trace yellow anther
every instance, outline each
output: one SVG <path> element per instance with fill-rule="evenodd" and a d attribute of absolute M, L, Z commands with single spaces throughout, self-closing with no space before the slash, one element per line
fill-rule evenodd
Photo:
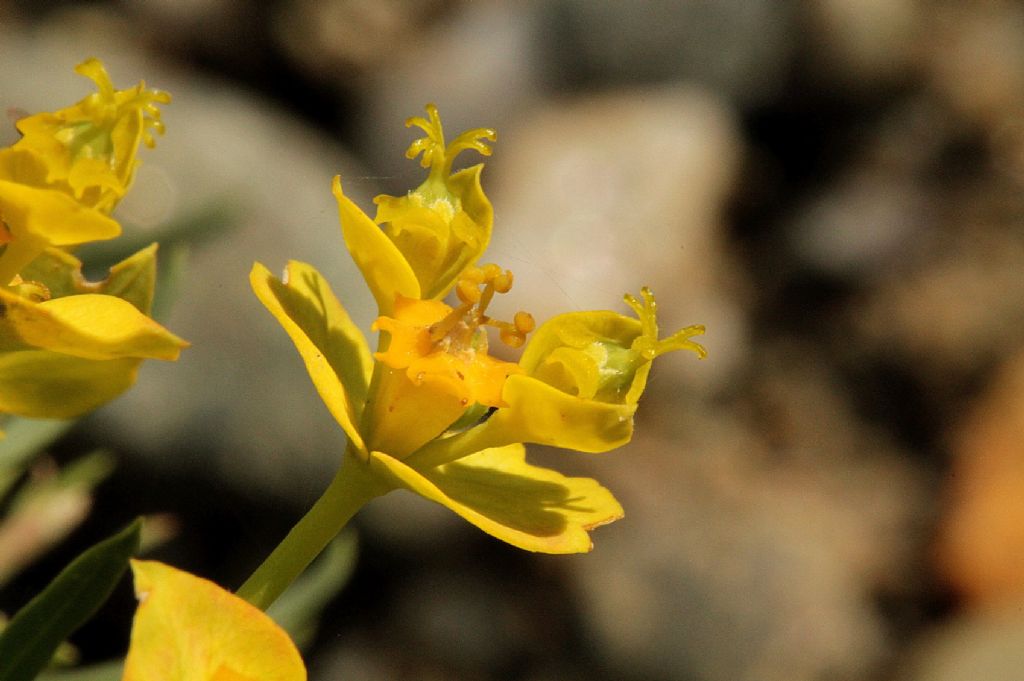
<path fill-rule="evenodd" d="M 511 323 L 493 319 L 486 315 L 487 308 L 496 293 L 507 293 L 512 287 L 514 276 L 511 271 L 505 270 L 495 264 L 487 264 L 480 267 L 468 267 L 456 283 L 455 292 L 461 304 L 452 310 L 443 318 L 429 327 L 430 341 L 437 346 L 443 345 L 454 350 L 479 349 L 482 335 L 477 332 L 481 326 L 489 326 L 498 329 L 502 343 L 514 348 L 522 346 L 527 334 L 535 328 L 535 321 L 529 313 L 520 311 L 516 313 Z"/>
<path fill-rule="evenodd" d="M 491 281 L 502 274 L 502 269 L 497 265 L 493 263 L 485 264 L 481 269 L 482 275 L 484 281 Z"/>
<path fill-rule="evenodd" d="M 480 299 L 480 292 L 478 284 L 467 279 L 460 279 L 455 288 L 456 294 L 460 301 L 464 303 L 477 303 Z"/>
<path fill-rule="evenodd" d="M 498 275 L 493 279 L 493 283 L 495 291 L 503 294 L 508 292 L 512 288 L 514 277 L 510 271 L 506 271 Z"/>
<path fill-rule="evenodd" d="M 513 322 L 517 330 L 525 335 L 533 331 L 536 325 L 535 319 L 533 317 L 530 313 L 523 311 L 519 311 L 514 316 Z"/>

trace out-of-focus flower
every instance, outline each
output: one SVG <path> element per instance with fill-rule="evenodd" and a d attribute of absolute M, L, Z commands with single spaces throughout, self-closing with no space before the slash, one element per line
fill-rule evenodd
<path fill-rule="evenodd" d="M 95 83 L 97 90 L 72 106 L 52 113 L 39 113 L 19 120 L 17 126 L 23 137 L 11 147 L 0 152 L 0 179 L 34 186 L 61 190 L 83 205 L 108 214 L 130 188 L 138 161 L 136 155 L 139 143 L 154 146 L 153 131 L 161 135 L 164 130 L 158 105 L 170 103 L 169 93 L 147 88 L 144 82 L 124 90 L 115 89 L 102 63 L 98 59 L 92 58 L 78 65 L 75 70 Z"/>
<path fill-rule="evenodd" d="M 17 285 L 0 288 L 0 413 L 40 418 L 73 418 L 111 400 L 132 385 L 143 359 L 174 360 L 188 344 L 148 317 L 152 303 L 156 263 L 155 244 L 117 264 L 103 282 L 87 282 L 81 274 L 81 261 L 58 249 L 48 249 L 24 269 Z"/>
<path fill-rule="evenodd" d="M 17 123 L 23 137 L 11 147 L 0 150 L 0 413 L 34 417 L 65 418 L 80 415 L 120 394 L 131 385 L 143 359 L 175 360 L 186 343 L 149 318 L 155 280 L 155 244 L 112 268 L 109 278 L 101 282 L 87 282 L 81 274 L 81 262 L 63 249 L 119 235 L 121 226 L 107 214 L 129 188 L 136 164 L 136 149 L 141 140 L 152 146 L 151 130 L 162 132 L 157 104 L 169 102 L 168 94 L 146 89 L 143 83 L 129 90 L 115 90 L 100 61 L 91 58 L 75 69 L 93 80 L 100 90 L 69 108 L 27 117 Z"/>
<path fill-rule="evenodd" d="M 298 651 L 288 635 L 262 611 L 211 582 L 158 562 L 132 560 L 131 565 L 135 580 L 135 590 L 139 604 L 134 620 L 129 651 L 125 663 L 123 681 L 304 681 L 308 676 Z"/>
<path fill-rule="evenodd" d="M 291 262 L 280 281 L 258 262 L 250 276 L 255 293 L 292 337 L 323 400 L 351 440 L 339 477 L 347 473 L 370 490 L 368 497 L 402 487 L 447 507 L 495 537 L 524 549 L 554 553 L 590 551 L 589 530 L 623 516 L 622 508 L 609 491 L 592 479 L 571 477 L 526 463 L 524 443 L 539 443 L 591 452 L 607 451 L 630 441 L 634 413 L 654 358 L 672 350 L 689 349 L 704 357 L 704 349 L 689 338 L 704 332 L 698 325 L 659 340 L 653 293 L 644 288 L 642 301 L 627 295 L 637 319 L 606 311 L 569 313 L 553 318 L 536 330 L 516 365 L 489 355 L 486 327 L 495 327 L 504 343 L 517 348 L 535 326 L 531 315 L 519 311 L 510 323 L 491 319 L 486 312 L 493 296 L 511 289 L 512 274 L 494 265 L 474 267 L 490 236 L 491 208 L 478 183 L 481 165 L 449 176 L 452 156 L 464 147 L 486 150 L 478 138 L 494 139 L 493 131 L 469 131 L 445 148 L 436 109 L 429 107 L 430 121 L 412 119 L 429 134 L 409 147 L 410 158 L 423 150 L 432 174 L 421 187 L 402 198 L 378 197 L 378 222 L 370 221 L 335 185 L 346 243 L 382 310 L 372 330 L 383 331 L 375 355 L 323 278 L 309 265 Z M 437 299 L 454 286 L 459 302 L 454 308 Z M 426 258 L 418 248 L 429 241 L 442 256 Z M 463 209 L 469 221 L 455 228 Z"/>

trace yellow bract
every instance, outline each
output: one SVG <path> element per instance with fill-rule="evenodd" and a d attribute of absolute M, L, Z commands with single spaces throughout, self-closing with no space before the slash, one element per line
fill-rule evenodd
<path fill-rule="evenodd" d="M 298 651 L 286 633 L 260 610 L 209 581 L 158 562 L 133 560 L 131 564 L 135 579 L 135 592 L 140 602 L 134 620 L 129 651 L 125 663 L 123 681 L 304 681 L 308 676 Z"/>
<path fill-rule="evenodd" d="M 479 185 L 481 165 L 451 175 L 452 158 L 465 147 L 489 154 L 481 139 L 494 140 L 493 130 L 471 130 L 446 146 L 436 108 L 428 105 L 429 119 L 409 119 L 428 134 L 411 145 L 407 156 L 422 155 L 430 177 L 405 197 L 377 197 L 378 216 L 372 221 L 342 192 L 339 178 L 333 182 L 346 244 L 381 310 L 372 330 L 383 332 L 374 355 L 312 266 L 290 263 L 284 281 L 277 281 L 258 263 L 252 273 L 253 289 L 293 338 L 325 403 L 349 437 L 353 458 L 343 465 L 357 485 L 377 485 L 364 496 L 371 497 L 388 488 L 404 488 L 447 507 L 499 539 L 528 550 L 558 553 L 590 551 L 589 530 L 623 516 L 612 494 L 592 479 L 571 477 L 526 463 L 524 443 L 538 443 L 588 452 L 607 451 L 630 441 L 634 416 L 653 358 L 672 350 L 689 349 L 703 356 L 703 348 L 688 339 L 704 330 L 694 326 L 659 340 L 653 293 L 644 288 L 642 301 L 626 296 L 638 319 L 606 311 L 568 313 L 550 320 L 535 332 L 517 365 L 489 356 L 487 327 L 495 327 L 504 343 L 518 348 L 535 325 L 529 314 L 519 311 L 510 323 L 494 320 L 485 313 L 493 295 L 510 290 L 513 276 L 494 265 L 474 266 L 490 239 L 492 210 Z M 459 301 L 452 307 L 438 299 L 453 288 Z"/>
<path fill-rule="evenodd" d="M 477 261 L 489 243 L 493 222 L 493 209 L 480 184 L 481 164 L 451 174 L 452 163 L 463 150 L 472 149 L 484 155 L 490 155 L 490 148 L 482 140 L 496 140 L 496 133 L 489 129 L 475 129 L 463 132 L 447 146 L 436 107 L 427 105 L 429 120 L 420 117 L 410 118 L 405 125 L 420 127 L 427 136 L 413 142 L 406 153 L 410 159 L 422 154 L 421 166 L 430 169 L 428 177 L 419 187 L 402 197 L 379 196 L 374 199 L 379 208 L 373 221 L 343 193 L 340 178 L 335 178 L 333 188 L 338 201 L 342 230 L 349 250 L 364 276 L 378 304 L 381 314 L 390 314 L 397 294 L 416 299 L 437 299 L 448 293 L 464 270 Z"/>

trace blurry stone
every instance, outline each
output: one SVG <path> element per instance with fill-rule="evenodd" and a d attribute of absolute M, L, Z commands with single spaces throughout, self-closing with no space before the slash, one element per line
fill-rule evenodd
<path fill-rule="evenodd" d="M 932 87 L 956 109 L 971 120 L 989 126 L 1000 124 L 1008 113 L 1018 118 L 1024 103 L 1024 7 L 1016 3 L 1004 2 L 962 2 L 938 4 L 930 15 L 932 19 L 927 30 L 930 38 L 923 56 Z"/>
<path fill-rule="evenodd" d="M 956 427 L 953 437 L 953 468 L 946 480 L 947 501 L 936 550 L 940 570 L 956 591 L 974 605 L 1001 605 L 1024 600 L 1024 349 L 1019 351 L 998 370 L 993 381 Z"/>
<path fill-rule="evenodd" d="M 404 133 L 398 126 L 408 117 L 423 116 L 426 103 L 437 104 L 449 140 L 465 129 L 483 127 L 497 128 L 499 141 L 495 152 L 496 158 L 507 153 L 506 135 L 539 98 L 538 67 L 535 40 L 536 27 L 535 2 L 470 2 L 399 43 L 390 46 L 390 62 L 365 80 L 366 110 L 357 121 L 363 154 L 369 159 L 391 193 L 402 193 L 422 182 L 423 170 L 404 157 L 404 151 L 420 132 L 417 128 Z M 467 152 L 456 161 L 456 169 L 480 162 L 477 155 Z M 490 194 L 494 185 L 489 169 L 484 175 L 485 188 Z M 498 221 L 496 230 L 503 229 Z"/>
<path fill-rule="evenodd" d="M 642 6 L 610 0 L 558 0 L 542 5 L 543 49 L 546 80 L 555 91 L 583 86 L 602 88 L 674 81 L 694 82 L 743 106 L 761 103 L 782 90 L 792 49 L 797 3 L 762 0 L 720 0 L 713 2 L 646 1 Z"/>
<path fill-rule="evenodd" d="M 1020 602 L 1016 602 L 996 612 L 978 613 L 958 618 L 939 627 L 918 644 L 911 653 L 902 673 L 896 676 L 897 681 L 964 681 L 968 680 L 1001 681 L 1019 681 L 1024 664 L 1024 618 Z"/>
<path fill-rule="evenodd" d="M 300 65 L 304 73 L 314 74 L 320 80 L 358 76 L 375 69 L 388 67 L 388 62 L 396 57 L 395 49 L 381 50 L 381 45 L 400 46 L 416 40 L 416 34 L 438 13 L 452 3 L 448 0 L 287 0 L 277 9 L 273 24 L 275 38 L 281 49 Z"/>
<path fill-rule="evenodd" d="M 792 237 L 795 254 L 810 268 L 836 276 L 854 279 L 872 278 L 887 263 L 903 255 L 909 242 L 925 226 L 927 218 L 927 199 L 921 188 L 907 178 L 873 170 L 867 170 L 846 175 L 802 208 L 795 219 Z"/>
<path fill-rule="evenodd" d="M 912 0 L 817 0 L 808 4 L 810 23 L 806 30 L 815 46 L 817 59 L 807 61 L 809 68 L 820 71 L 819 76 L 859 90 L 895 82 L 907 77 L 914 66 L 918 53 L 925 11 L 921 4 Z"/>
<path fill-rule="evenodd" d="M 555 678 L 567 681 L 592 677 L 567 671 L 547 677 L 544 672 L 562 671 L 568 661 L 578 661 L 572 633 L 576 624 L 571 595 L 533 570 L 534 557 L 508 556 L 517 549 L 499 547 L 480 552 L 481 544 L 448 543 L 436 541 L 426 561 L 406 551 L 403 563 L 415 569 L 403 569 L 401 579 L 377 606 L 385 617 L 361 618 L 350 634 L 324 642 L 328 648 L 312 678 L 336 679 L 462 679 Z M 494 564 L 494 552 L 510 558 L 510 564 Z"/>
<path fill-rule="evenodd" d="M 863 678 L 890 653 L 885 622 L 874 606 L 874 594 L 907 579 L 910 553 L 920 541 L 922 490 L 917 474 L 903 463 L 891 442 L 856 419 L 822 363 L 804 348 L 775 347 L 759 350 L 759 373 L 739 403 L 714 406 L 691 401 L 644 405 L 635 441 L 627 450 L 588 467 L 623 501 L 626 518 L 595 533 L 595 551 L 575 567 L 581 575 L 580 600 L 597 637 L 596 647 L 620 676 L 709 681 L 804 681 Z"/>
<path fill-rule="evenodd" d="M 665 333 L 697 322 L 707 326 L 708 335 L 700 339 L 711 349 L 711 359 L 698 365 L 687 356 L 661 362 L 656 370 L 663 381 L 687 376 L 686 381 L 706 386 L 721 385 L 747 351 L 742 300 L 745 281 L 725 250 L 722 211 L 737 171 L 740 144 L 733 111 L 704 90 L 669 86 L 556 101 L 522 113 L 513 127 L 501 131 L 497 148 L 487 170 L 494 187 L 495 231 L 488 259 L 514 271 L 517 283 L 511 294 L 495 301 L 495 309 L 508 317 L 516 307 L 528 309 L 541 322 L 557 313 L 571 310 L 610 309 L 628 313 L 621 296 L 649 284 L 659 298 L 659 321 Z"/>
<path fill-rule="evenodd" d="M 904 259 L 879 277 L 873 291 L 850 310 L 851 322 L 859 338 L 849 348 L 858 352 L 867 351 L 899 362 L 931 388 L 947 389 L 1016 347 L 1024 338 L 1024 231 L 1019 223 L 1020 198 L 1012 198 L 1004 205 L 979 206 L 979 200 L 962 193 L 950 197 L 934 223 L 931 237 L 908 251 Z M 991 201 L 1001 202 L 1002 198 L 990 197 Z"/>
<path fill-rule="evenodd" d="M 2 107 L 16 106 L 34 112 L 72 103 L 93 89 L 71 69 L 87 55 L 102 55 L 116 84 L 129 87 L 143 77 L 149 85 L 171 91 L 175 100 L 163 110 L 168 133 L 158 139 L 156 149 L 141 151 L 142 166 L 125 211 L 151 227 L 168 217 L 179 221 L 211 207 L 228 207 L 237 219 L 232 230 L 212 237 L 191 251 L 185 278 L 166 325 L 193 344 L 176 363 L 148 362 L 133 389 L 97 413 L 98 422 L 110 431 L 104 442 L 142 453 L 152 465 L 194 468 L 250 489 L 306 497 L 321 490 L 344 450 L 344 436 L 320 401 L 291 342 L 249 289 L 248 272 L 256 259 L 279 273 L 289 258 L 307 261 L 321 269 L 358 323 L 368 328 L 373 304 L 344 247 L 330 185 L 334 173 L 362 175 L 341 149 L 260 101 L 190 73 L 176 72 L 141 57 L 129 44 L 102 30 L 86 33 L 60 22 L 30 32 L 4 34 L 0 42 Z M 368 204 L 365 184 L 353 182 L 346 189 Z M 145 228 L 133 226 L 123 217 L 127 234 L 144 237 Z"/>

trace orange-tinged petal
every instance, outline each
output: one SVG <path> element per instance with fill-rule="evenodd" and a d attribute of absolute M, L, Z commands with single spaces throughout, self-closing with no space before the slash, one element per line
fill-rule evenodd
<path fill-rule="evenodd" d="M 593 546 L 587 531 L 623 517 L 622 507 L 608 490 L 592 479 L 567 477 L 558 472 L 526 463 L 524 446 L 516 444 L 505 447 L 485 450 L 465 457 L 457 462 L 420 472 L 383 453 L 373 451 L 370 463 L 383 474 L 390 475 L 396 483 L 430 500 L 447 507 L 492 536 L 525 550 L 558 554 L 588 552 Z"/>
<path fill-rule="evenodd" d="M 375 358 L 392 369 L 405 369 L 410 380 L 419 386 L 429 377 L 438 391 L 462 400 L 465 407 L 477 403 L 489 406 L 504 406 L 502 399 L 502 387 L 507 376 L 520 371 L 518 365 L 491 357 L 487 352 L 486 336 L 480 336 L 483 332 L 470 321 L 450 322 L 452 329 L 450 333 L 434 337 L 440 327 L 458 312 L 442 302 L 433 300 L 414 300 L 399 296 L 395 303 L 394 317 L 381 316 L 374 322 L 373 329 L 388 332 L 388 340 L 384 351 L 375 353 Z"/>
<path fill-rule="evenodd" d="M 418 383 L 414 383 L 404 370 L 381 368 L 378 390 L 363 422 L 369 449 L 384 449 L 400 459 L 443 433 L 452 424 L 459 419 L 470 405 L 468 397 L 462 395 L 446 376 L 424 375 Z"/>
<path fill-rule="evenodd" d="M 123 681 L 305 681 L 306 672 L 299 653 L 287 634 L 262 611 L 209 581 L 155 561 L 132 561 L 136 593 L 140 602 L 134 621 Z"/>
<path fill-rule="evenodd" d="M 291 261 L 286 270 L 286 283 L 276 279 L 260 262 L 254 265 L 250 275 L 250 282 L 256 295 L 287 332 L 304 360 L 308 372 L 323 401 L 357 450 L 365 453 L 366 447 L 357 427 L 360 419 L 372 368 L 372 360 L 365 339 L 319 273 L 309 265 Z"/>

